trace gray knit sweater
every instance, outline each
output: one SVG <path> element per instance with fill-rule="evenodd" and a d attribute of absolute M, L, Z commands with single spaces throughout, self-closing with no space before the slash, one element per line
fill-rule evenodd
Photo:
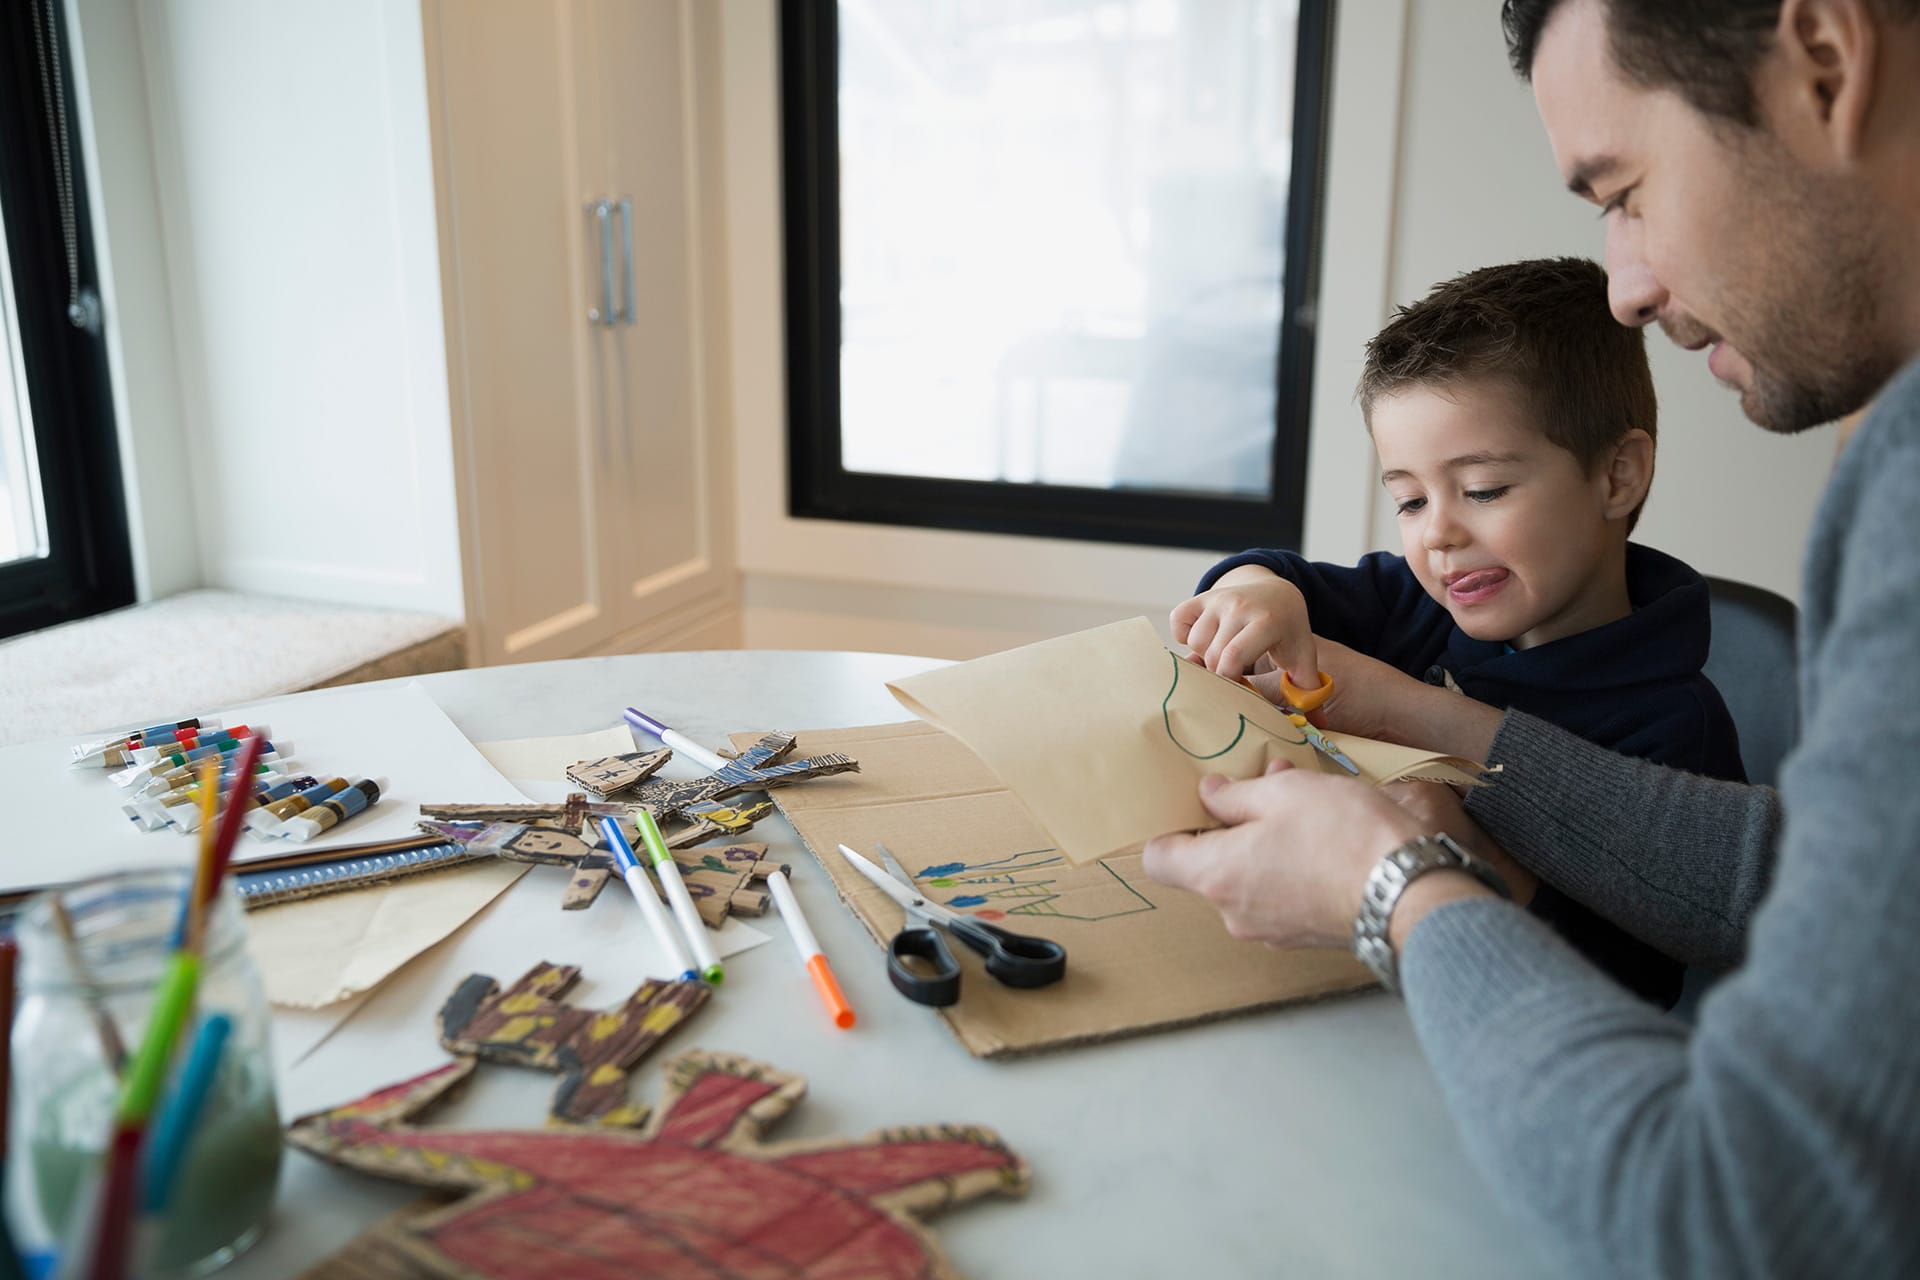
<path fill-rule="evenodd" d="M 1717 782 L 1610 754 L 1540 721 L 1510 713 L 1490 752 L 1505 774 L 1469 799 L 1469 811 L 1518 859 L 1622 927 L 1688 961 L 1737 968 L 1704 999 L 1692 1030 L 1617 988 L 1524 911 L 1496 901 L 1461 902 L 1432 912 L 1411 934 L 1401 963 L 1407 1000 L 1418 1034 L 1478 1166 L 1547 1252 L 1577 1273 L 1598 1276 L 1920 1276 L 1920 360 L 1894 380 L 1845 452 L 1822 503 L 1805 560 L 1798 683 L 1804 735 L 1782 769 L 1780 791 Z"/>

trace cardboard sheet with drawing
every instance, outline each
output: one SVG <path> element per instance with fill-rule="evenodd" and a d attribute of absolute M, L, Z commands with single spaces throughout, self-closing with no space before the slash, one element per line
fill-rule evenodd
<path fill-rule="evenodd" d="M 883 841 L 932 901 L 1059 941 L 1072 956 L 1063 981 L 1038 990 L 1012 990 L 988 981 L 969 981 L 959 1004 L 939 1012 L 970 1052 L 983 1056 L 1028 1052 L 1191 1023 L 1362 988 L 1371 977 L 1346 951 L 1277 952 L 1230 938 L 1206 902 L 1147 880 L 1135 851 L 1152 833 L 1211 824 L 1194 799 L 1196 777 L 1207 771 L 1255 774 L 1276 749 L 1317 768 L 1300 735 L 1256 695 L 1172 657 L 1143 619 L 961 664 L 901 682 L 899 687 L 970 735 L 981 754 L 930 724 L 911 723 L 800 733 L 802 750 L 854 754 L 863 770 L 772 795 L 877 942 L 882 945 L 901 925 L 903 912 L 832 850 L 838 841 L 864 851 Z M 1418 772 L 1461 780 L 1473 776 L 1471 762 L 1341 736 L 1340 743 L 1374 780 Z M 1065 846 L 1105 859 L 1076 865 L 1061 852 Z M 885 964 L 879 947 L 864 962 Z M 757 735 L 734 734 L 736 748 Z M 963 953 L 963 969 L 980 963 Z"/>

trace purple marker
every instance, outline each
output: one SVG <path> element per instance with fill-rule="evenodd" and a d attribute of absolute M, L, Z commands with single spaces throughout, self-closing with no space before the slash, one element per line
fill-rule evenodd
<path fill-rule="evenodd" d="M 687 756 L 708 770 L 716 771 L 726 766 L 726 760 L 657 720 L 631 706 L 625 709 L 625 718 L 629 723 L 656 738 L 674 750 Z"/>

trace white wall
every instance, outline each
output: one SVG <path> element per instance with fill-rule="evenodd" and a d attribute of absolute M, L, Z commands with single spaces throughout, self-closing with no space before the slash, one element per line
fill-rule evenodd
<path fill-rule="evenodd" d="M 191 499 L 141 476 L 142 501 L 192 515 L 202 584 L 319 599 L 420 609 L 458 618 L 463 612 L 420 21 L 417 5 L 371 0 L 79 0 L 107 31 L 134 14 L 149 109 L 149 138 L 178 372 L 179 446 L 191 477 Z M 137 435 L 150 406 L 137 388 L 124 398 Z M 124 187 L 138 185 L 137 165 L 125 162 Z M 105 164 L 117 139 L 101 142 Z"/>
<path fill-rule="evenodd" d="M 1527 90 L 1509 74 L 1494 12 L 1477 8 L 1469 22 L 1449 0 L 1346 0 L 1337 40 L 1320 341 L 1311 436 L 1306 553 L 1346 561 L 1376 546 L 1398 546 L 1351 392 L 1364 342 L 1395 306 L 1462 269 L 1533 255 L 1602 252 L 1599 223 L 1559 184 Z M 740 469 L 740 536 L 747 646 L 886 648 L 962 657 L 1141 612 L 1159 622 L 1213 557 L 1200 553 L 796 520 L 786 516 L 774 3 L 770 0 L 728 0 L 724 36 L 733 374 Z M 1663 409 L 1658 483 L 1637 536 L 1717 573 L 1796 595 L 1799 553 L 1834 446 L 1829 431 L 1785 441 L 1753 429 L 1703 368 L 1655 336 L 1651 343 Z"/>

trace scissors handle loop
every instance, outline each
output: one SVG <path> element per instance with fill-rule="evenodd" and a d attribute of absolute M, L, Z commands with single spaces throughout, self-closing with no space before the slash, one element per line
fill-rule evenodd
<path fill-rule="evenodd" d="M 1317 687 L 1303 690 L 1294 685 L 1284 669 L 1281 673 L 1281 685 L 1283 696 L 1291 706 L 1302 712 L 1312 712 L 1325 702 L 1333 690 L 1333 679 L 1323 671 L 1318 672 L 1319 682 Z"/>
<path fill-rule="evenodd" d="M 1018 988 L 1035 988 L 1057 982 L 1065 972 L 1066 952 L 1061 945 L 1050 940 L 1011 932 L 969 916 L 957 916 L 948 923 L 949 932 L 984 958 L 988 973 L 1006 986 Z"/>
<path fill-rule="evenodd" d="M 897 990 L 914 1002 L 934 1007 L 949 1007 L 959 1000 L 961 969 L 953 953 L 932 927 L 910 925 L 897 932 L 889 942 L 887 967 L 890 980 Z"/>

